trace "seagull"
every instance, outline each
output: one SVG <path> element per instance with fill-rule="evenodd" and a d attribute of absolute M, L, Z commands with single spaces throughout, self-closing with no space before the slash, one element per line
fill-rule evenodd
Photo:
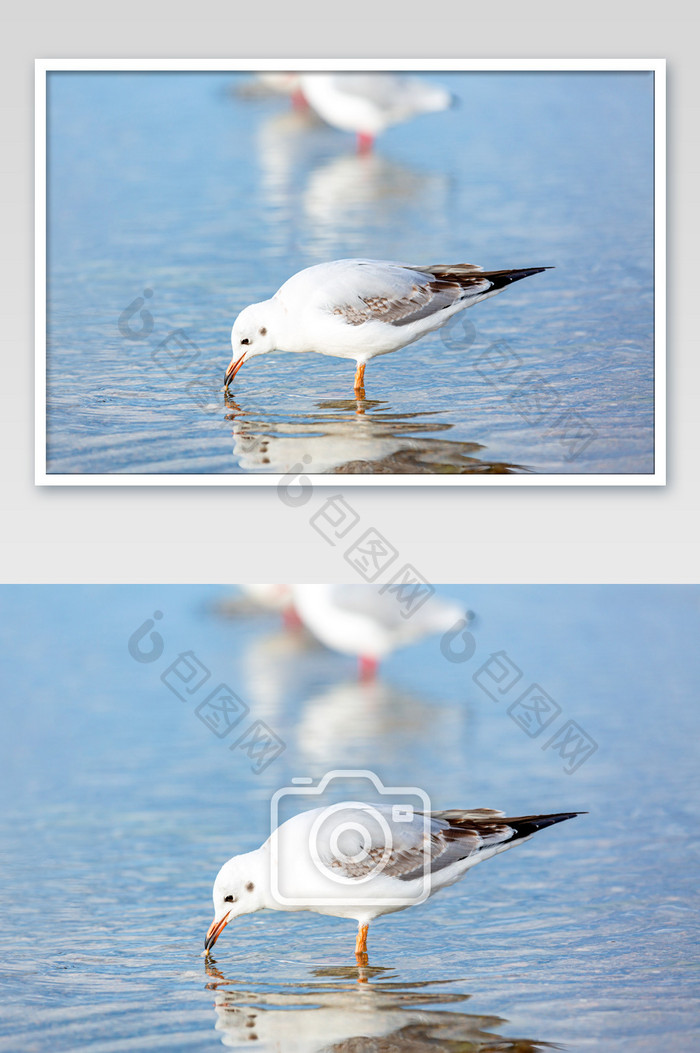
<path fill-rule="evenodd" d="M 376 918 L 417 904 L 460 879 L 470 867 L 526 840 L 541 829 L 584 813 L 574 812 L 506 818 L 502 811 L 487 808 L 418 812 L 403 805 L 370 805 L 353 801 L 301 812 L 281 824 L 259 849 L 230 858 L 219 871 L 212 889 L 215 915 L 204 940 L 205 954 L 210 952 L 226 925 L 235 917 L 265 909 L 285 911 L 304 910 L 357 921 L 358 927 L 355 950 L 357 965 L 367 965 L 367 927 Z"/>
<path fill-rule="evenodd" d="M 301 353 L 312 352 L 356 360 L 354 388 L 357 396 L 364 398 L 364 376 L 366 364 L 373 357 L 393 352 L 444 326 L 458 312 L 492 296 L 513 282 L 551 268 L 545 267 L 489 271 L 470 264 L 419 266 L 366 259 L 342 259 L 314 265 L 295 274 L 269 299 L 242 309 L 230 332 L 233 356 L 224 377 L 226 391 L 244 363 L 252 358 L 276 350 Z"/>
<path fill-rule="evenodd" d="M 380 72 L 374 73 L 319 73 L 311 72 L 300 75 L 299 84 L 307 103 L 329 124 L 343 131 L 356 133 L 360 152 L 370 151 L 376 136 L 392 125 L 403 122 L 423 113 L 436 112 L 449 108 L 457 101 L 453 95 L 441 87 L 419 78 Z"/>
<path fill-rule="evenodd" d="M 402 606 L 399 592 L 390 592 L 385 586 L 365 585 L 294 585 L 292 591 L 295 609 L 306 628 L 324 644 L 333 650 L 360 658 L 360 677 L 370 679 L 375 675 L 380 660 L 396 649 L 416 642 L 426 636 L 466 627 L 470 618 L 458 603 L 433 596 L 412 609 Z"/>

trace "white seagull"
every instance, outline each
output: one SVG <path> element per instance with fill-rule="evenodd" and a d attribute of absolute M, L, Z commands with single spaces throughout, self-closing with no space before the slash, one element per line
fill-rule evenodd
<path fill-rule="evenodd" d="M 356 361 L 355 392 L 363 398 L 365 365 L 373 357 L 393 352 L 444 326 L 456 313 L 494 295 L 513 282 L 551 268 L 543 267 L 489 271 L 470 264 L 419 266 L 365 259 L 345 259 L 318 264 L 302 270 L 289 278 L 271 298 L 242 309 L 230 332 L 233 356 L 225 375 L 226 390 L 246 361 L 275 350 L 300 353 L 313 352 Z"/>
<path fill-rule="evenodd" d="M 506 818 L 503 812 L 491 809 L 451 810 L 421 813 L 396 805 L 368 805 L 356 801 L 301 812 L 283 823 L 259 849 L 231 858 L 221 867 L 213 886 L 214 918 L 205 937 L 205 953 L 209 953 L 226 925 L 235 917 L 265 909 L 288 911 L 304 910 L 355 920 L 358 924 L 355 954 L 358 964 L 367 964 L 367 935 L 369 923 L 376 918 L 417 904 L 460 879 L 469 868 L 528 839 L 539 830 L 582 813 L 574 812 Z"/>
<path fill-rule="evenodd" d="M 375 674 L 379 662 L 394 650 L 413 643 L 426 636 L 465 628 L 470 617 L 459 604 L 434 595 L 412 610 L 402 607 L 399 595 L 380 585 L 294 585 L 292 591 L 295 609 L 306 628 L 324 644 L 333 650 L 360 658 L 360 674 L 367 679 Z"/>
<path fill-rule="evenodd" d="M 456 100 L 452 94 L 439 86 L 417 77 L 402 76 L 384 72 L 367 73 L 359 72 L 331 73 L 310 72 L 300 75 L 300 88 L 311 107 L 329 124 L 341 130 L 357 134 L 359 151 L 370 150 L 375 137 L 392 125 L 403 122 L 424 113 L 441 111 L 450 107 Z"/>

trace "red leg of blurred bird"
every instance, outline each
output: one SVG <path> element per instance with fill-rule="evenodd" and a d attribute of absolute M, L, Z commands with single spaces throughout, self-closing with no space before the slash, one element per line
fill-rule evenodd
<path fill-rule="evenodd" d="M 374 138 L 371 134 L 363 132 L 359 132 L 357 136 L 357 149 L 359 154 L 365 154 L 371 152 L 374 140 Z"/>
<path fill-rule="evenodd" d="M 365 395 L 364 383 L 365 363 L 357 365 L 354 383 L 354 390 L 357 397 L 364 399 Z"/>
<path fill-rule="evenodd" d="M 356 941 L 356 959 L 358 965 L 368 965 L 367 940 L 368 924 L 359 926 Z"/>
<path fill-rule="evenodd" d="M 364 681 L 375 679 L 378 667 L 378 661 L 376 658 L 367 656 L 360 656 L 359 663 L 359 669 L 360 679 Z"/>
<path fill-rule="evenodd" d="M 295 110 L 305 110 L 309 109 L 309 105 L 303 92 L 299 87 L 292 93 L 291 97 L 292 105 Z"/>
<path fill-rule="evenodd" d="M 284 609 L 282 614 L 282 618 L 284 626 L 287 630 L 294 631 L 301 629 L 303 627 L 303 623 L 295 608 L 290 606 Z"/>

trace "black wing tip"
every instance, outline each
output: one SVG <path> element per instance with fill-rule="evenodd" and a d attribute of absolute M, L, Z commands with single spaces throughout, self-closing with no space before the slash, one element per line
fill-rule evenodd
<path fill-rule="evenodd" d="M 484 272 L 480 277 L 485 278 L 491 282 L 492 288 L 500 289 L 514 282 L 549 269 L 555 269 L 553 265 L 547 265 L 547 266 L 524 268 L 490 272 Z"/>
<path fill-rule="evenodd" d="M 565 813 L 555 813 L 544 815 L 537 815 L 513 818 L 504 817 L 501 821 L 513 829 L 513 837 L 509 840 L 518 840 L 531 835 L 547 827 L 578 816 L 588 814 L 587 812 L 569 812 Z"/>

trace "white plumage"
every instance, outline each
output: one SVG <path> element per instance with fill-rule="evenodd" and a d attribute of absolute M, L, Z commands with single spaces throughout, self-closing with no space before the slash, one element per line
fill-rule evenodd
<path fill-rule="evenodd" d="M 413 906 L 460 879 L 471 867 L 531 837 L 537 830 L 575 816 L 576 812 L 506 818 L 503 812 L 491 809 L 455 810 L 421 813 L 398 805 L 346 802 L 302 812 L 282 823 L 259 849 L 230 859 L 219 871 L 213 889 L 215 916 L 205 939 L 205 951 L 209 951 L 228 922 L 237 916 L 265 909 L 288 911 L 304 910 L 358 921 L 357 961 L 366 961 L 367 926 L 377 917 Z"/>
<path fill-rule="evenodd" d="M 292 590 L 295 607 L 303 623 L 326 646 L 343 654 L 356 656 L 371 666 L 387 656 L 394 650 L 410 644 L 430 635 L 448 632 L 461 620 L 465 626 L 468 619 L 462 607 L 455 602 L 433 595 L 413 611 L 402 606 L 398 593 L 372 585 L 295 585 Z"/>
<path fill-rule="evenodd" d="M 450 92 L 421 78 L 383 72 L 367 73 L 358 72 L 330 73 L 311 72 L 300 75 L 300 86 L 307 101 L 326 122 L 344 131 L 357 133 L 359 149 L 369 149 L 374 138 L 389 127 L 425 113 L 441 111 L 451 106 L 455 99 Z"/>
<path fill-rule="evenodd" d="M 312 266 L 292 275 L 270 299 L 246 307 L 238 316 L 231 330 L 232 359 L 224 377 L 227 388 L 244 363 L 257 356 L 277 350 L 295 353 L 313 352 L 349 359 L 356 361 L 355 391 L 364 391 L 364 367 L 371 358 L 398 350 L 445 325 L 454 314 L 490 297 L 513 282 L 546 269 L 542 267 L 485 272 L 478 265 L 460 264 L 423 267 L 366 259 L 342 259 Z"/>

